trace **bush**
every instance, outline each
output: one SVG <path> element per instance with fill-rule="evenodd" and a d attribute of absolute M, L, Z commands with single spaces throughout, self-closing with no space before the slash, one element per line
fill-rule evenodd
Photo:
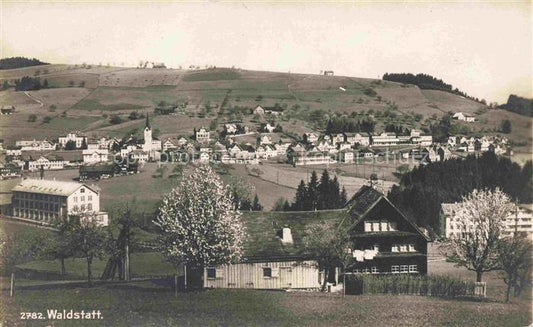
<path fill-rule="evenodd" d="M 110 121 L 111 124 L 118 124 L 122 123 L 122 118 L 120 116 L 116 115 L 112 115 Z"/>
<path fill-rule="evenodd" d="M 28 118 L 28 122 L 36 122 L 37 118 L 38 117 L 34 114 L 30 114 Z"/>
<path fill-rule="evenodd" d="M 52 117 L 48 116 L 47 116 L 43 118 L 42 122 L 45 123 L 50 123 L 50 122 L 52 119 Z"/>

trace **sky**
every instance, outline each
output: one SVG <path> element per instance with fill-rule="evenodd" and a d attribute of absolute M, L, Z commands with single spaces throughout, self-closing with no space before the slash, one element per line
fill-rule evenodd
<path fill-rule="evenodd" d="M 0 0 L 0 57 L 22 56 L 34 57 L 46 62 L 70 64 L 108 64 L 134 66 L 141 60 L 163 62 L 169 67 L 214 65 L 218 67 L 237 67 L 245 69 L 317 74 L 323 70 L 332 70 L 338 75 L 379 78 L 386 72 L 426 73 L 435 76 L 475 97 L 504 103 L 510 93 L 532 98 L 533 52 L 532 2 L 457 2 L 314 2 L 155 2 L 139 1 L 107 2 L 103 1 L 81 2 L 15 2 Z"/>

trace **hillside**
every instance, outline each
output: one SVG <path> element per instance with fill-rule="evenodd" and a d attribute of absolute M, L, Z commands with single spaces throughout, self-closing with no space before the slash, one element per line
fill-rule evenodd
<path fill-rule="evenodd" d="M 510 119 L 515 127 L 509 137 L 525 149 L 531 145 L 531 135 L 524 132 L 531 128 L 531 123 L 512 113 L 501 114 L 499 110 L 490 110 L 484 105 L 457 95 L 437 90 L 422 90 L 416 86 L 387 81 L 341 76 L 328 76 L 252 71 L 222 68 L 202 70 L 152 69 L 91 66 L 46 65 L 0 71 L 0 83 L 11 82 L 24 76 L 37 76 L 48 81 L 50 88 L 37 91 L 15 92 L 12 88 L 0 92 L 0 105 L 14 105 L 17 109 L 14 115 L 0 117 L 0 128 L 5 131 L 2 136 L 7 144 L 21 137 L 52 137 L 72 129 L 83 130 L 94 136 L 105 135 L 121 137 L 129 133 L 139 133 L 143 120 L 129 121 L 127 117 L 133 110 L 153 115 L 154 108 L 161 103 L 180 107 L 177 115 L 155 117 L 154 124 L 164 136 L 190 133 L 194 127 L 206 126 L 218 116 L 218 123 L 232 119 L 240 119 L 249 124 L 255 124 L 249 110 L 258 105 L 271 106 L 278 104 L 287 110 L 279 123 L 291 134 L 301 135 L 305 131 L 323 127 L 328 114 L 343 113 L 362 120 L 371 114 L 377 122 L 376 131 L 380 131 L 386 123 L 400 124 L 408 128 L 424 127 L 449 112 L 462 112 L 478 115 L 479 122 L 466 126 L 474 133 L 491 133 L 496 131 L 503 117 Z M 108 119 L 113 115 L 120 115 L 124 122 L 112 126 Z M 34 113 L 37 117 L 36 122 L 28 122 L 28 116 Z M 47 115 L 53 119 L 47 124 L 41 121 Z"/>
<path fill-rule="evenodd" d="M 48 63 L 42 62 L 39 60 L 35 58 L 31 59 L 23 57 L 12 57 L 8 58 L 4 58 L 0 59 L 0 70 L 13 69 L 32 66 L 43 65 L 48 65 Z"/>

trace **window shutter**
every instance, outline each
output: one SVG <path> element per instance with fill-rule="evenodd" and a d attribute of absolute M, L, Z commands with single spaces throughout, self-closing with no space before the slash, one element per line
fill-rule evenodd
<path fill-rule="evenodd" d="M 224 269 L 222 268 L 216 268 L 216 278 L 223 278 L 224 276 Z"/>
<path fill-rule="evenodd" d="M 279 268 L 272 268 L 271 273 L 271 277 L 279 277 Z"/>

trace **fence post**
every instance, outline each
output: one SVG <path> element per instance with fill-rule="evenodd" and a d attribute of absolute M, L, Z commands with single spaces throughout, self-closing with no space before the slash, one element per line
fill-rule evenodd
<path fill-rule="evenodd" d="M 10 290 L 10 297 L 13 297 L 14 293 L 14 272 L 11 273 Z"/>

